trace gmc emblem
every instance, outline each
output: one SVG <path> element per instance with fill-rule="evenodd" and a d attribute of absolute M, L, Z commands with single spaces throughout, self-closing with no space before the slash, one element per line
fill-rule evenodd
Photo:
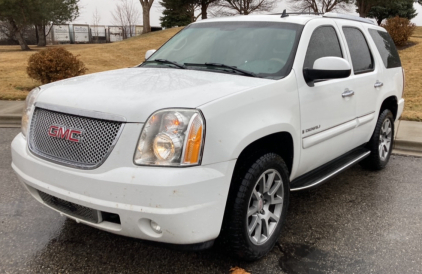
<path fill-rule="evenodd" d="M 49 127 L 48 134 L 49 136 L 61 139 L 64 139 L 73 142 L 79 143 L 81 140 L 82 130 L 76 129 L 67 128 L 64 126 L 57 125 L 53 125 Z"/>

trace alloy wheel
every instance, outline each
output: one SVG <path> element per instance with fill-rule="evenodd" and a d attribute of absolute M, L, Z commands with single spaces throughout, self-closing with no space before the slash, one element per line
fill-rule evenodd
<path fill-rule="evenodd" d="M 281 176 L 277 170 L 273 169 L 268 169 L 258 179 L 250 197 L 248 205 L 247 220 L 247 229 L 249 237 L 253 244 L 258 245 L 264 244 L 273 234 L 280 220 L 283 208 L 284 195 L 285 193 Z"/>
<path fill-rule="evenodd" d="M 391 148 L 392 136 L 392 124 L 390 120 L 391 119 L 386 119 L 383 123 L 383 124 L 380 131 L 379 142 L 379 155 L 381 160 L 384 161 L 386 160 L 389 154 Z"/>

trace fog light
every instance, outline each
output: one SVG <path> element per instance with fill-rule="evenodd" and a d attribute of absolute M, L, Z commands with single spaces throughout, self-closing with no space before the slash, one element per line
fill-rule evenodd
<path fill-rule="evenodd" d="M 162 233 L 161 228 L 157 223 L 151 220 L 150 224 L 152 229 L 153 229 L 153 231 L 159 234 L 161 234 Z"/>

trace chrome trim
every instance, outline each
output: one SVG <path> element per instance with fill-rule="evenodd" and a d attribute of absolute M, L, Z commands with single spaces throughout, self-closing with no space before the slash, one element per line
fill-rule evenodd
<path fill-rule="evenodd" d="M 290 189 L 290 191 L 298 191 L 311 188 L 315 186 L 324 182 L 337 174 L 344 170 L 363 159 L 367 157 L 372 152 L 368 151 L 367 152 L 363 154 L 354 160 L 350 162 L 342 167 L 331 173 L 323 178 L 308 186 L 301 187 L 295 188 Z"/>
<path fill-rule="evenodd" d="M 354 95 L 356 93 L 352 90 L 350 90 L 346 89 L 342 94 L 342 96 L 343 98 L 348 97 L 350 97 Z"/>
<path fill-rule="evenodd" d="M 342 134 L 353 130 L 357 127 L 357 120 L 356 118 L 348 122 L 332 128 L 328 130 L 325 130 L 311 136 L 306 137 L 302 139 L 302 147 L 305 149 L 309 148 L 313 146 L 326 141 Z"/>
<path fill-rule="evenodd" d="M 336 125 L 326 129 L 322 130 L 318 132 L 313 133 L 307 136 L 302 138 L 303 139 L 305 139 L 324 132 L 334 128 L 350 122 L 357 119 L 362 118 L 364 117 L 375 113 L 375 111 L 371 111 L 373 112 L 370 112 L 361 116 L 355 118 L 347 121 L 343 123 L 339 124 Z M 358 126 L 360 126 L 359 124 Z"/>
<path fill-rule="evenodd" d="M 40 158 L 49 162 L 57 164 L 63 166 L 85 170 L 91 170 L 95 169 L 99 167 L 106 161 L 116 145 L 124 129 L 125 123 L 121 123 L 120 128 L 116 136 L 111 145 L 101 161 L 94 165 L 87 165 L 73 162 L 73 161 L 62 160 L 58 160 L 54 157 L 49 156 L 37 151 L 33 146 L 33 141 L 29 134 L 28 136 L 27 141 L 29 151 L 36 157 Z M 30 133 L 31 126 L 33 117 L 31 117 L 31 123 L 28 128 L 28 134 Z M 87 118 L 92 118 L 91 116 Z M 36 106 L 40 108 L 40 106 Z"/>
<path fill-rule="evenodd" d="M 322 130 L 318 132 L 313 133 L 307 136 L 302 138 L 303 139 L 305 139 L 324 132 L 337 127 L 348 123 L 357 119 L 355 118 L 352 119 L 347 121 L 340 124 L 338 124 L 329 128 Z"/>
<path fill-rule="evenodd" d="M 41 108 L 57 112 L 79 116 L 90 118 L 119 122 L 126 123 L 127 121 L 125 117 L 118 115 L 112 114 L 96 111 L 80 109 L 71 107 L 55 105 L 50 104 L 46 103 L 36 102 L 35 107 Z"/>
<path fill-rule="evenodd" d="M 91 170 L 95 169 L 99 167 L 106 161 L 116 145 L 119 138 L 123 131 L 125 124 L 126 123 L 122 123 L 118 132 L 115 139 L 114 140 L 107 153 L 102 160 L 95 165 L 86 165 L 78 163 L 72 162 L 73 161 L 60 160 L 60 161 L 53 157 L 37 152 L 33 147 L 32 140 L 28 138 L 28 146 L 29 150 L 34 156 L 59 165 L 68 167 L 81 169 L 86 170 Z"/>
<path fill-rule="evenodd" d="M 375 88 L 378 88 L 383 87 L 384 84 L 378 80 L 377 80 L 375 84 L 374 85 Z"/>

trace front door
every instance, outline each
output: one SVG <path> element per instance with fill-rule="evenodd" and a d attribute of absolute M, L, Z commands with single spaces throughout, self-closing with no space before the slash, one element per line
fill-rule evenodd
<path fill-rule="evenodd" d="M 303 68 L 312 68 L 315 61 L 320 58 L 332 56 L 343 58 L 350 62 L 344 42 L 340 37 L 340 30 L 332 19 L 322 18 L 312 20 L 305 25 L 298 50 L 298 54 L 296 58 L 294 68 L 298 82 L 301 119 L 302 149 L 298 175 L 301 175 L 313 169 L 338 157 L 354 148 L 354 130 L 356 126 L 356 101 L 351 91 L 352 80 L 348 78 L 319 81 L 312 83 L 306 83 L 303 74 Z"/>

